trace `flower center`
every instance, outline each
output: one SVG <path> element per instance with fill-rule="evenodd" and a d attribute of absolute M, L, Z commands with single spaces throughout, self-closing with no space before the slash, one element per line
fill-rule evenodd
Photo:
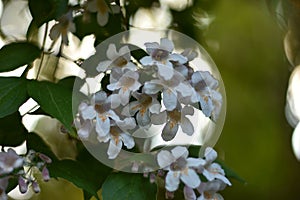
<path fill-rule="evenodd" d="M 119 128 L 117 128 L 113 126 L 113 127 L 110 128 L 110 133 L 113 137 L 113 141 L 114 140 L 116 145 L 117 145 L 119 141 L 119 137 L 120 133 L 118 129 Z"/>
<path fill-rule="evenodd" d="M 105 110 L 102 105 L 96 104 L 95 104 L 94 108 L 96 111 L 96 112 L 100 113 L 100 114 L 105 112 Z"/>
<path fill-rule="evenodd" d="M 121 68 L 127 64 L 128 62 L 125 58 L 121 56 L 122 57 L 119 57 L 113 61 L 113 64 L 116 66 Z"/>
<path fill-rule="evenodd" d="M 176 171 L 181 171 L 185 169 L 186 169 L 187 162 L 185 158 L 181 157 L 179 158 L 174 162 L 170 165 L 171 170 Z"/>
<path fill-rule="evenodd" d="M 176 109 L 172 111 L 170 111 L 169 110 L 168 115 L 172 122 L 177 123 L 180 121 L 181 117 L 181 112 Z"/>
<path fill-rule="evenodd" d="M 152 55 L 152 58 L 158 61 L 162 61 L 166 59 L 168 57 L 169 53 L 170 52 L 160 49 L 155 49 Z"/>

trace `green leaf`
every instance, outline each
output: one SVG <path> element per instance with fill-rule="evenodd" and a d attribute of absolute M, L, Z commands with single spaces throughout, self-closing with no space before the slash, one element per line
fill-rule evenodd
<path fill-rule="evenodd" d="M 73 91 L 73 89 L 76 77 L 74 76 L 71 76 L 64 78 L 60 80 L 59 79 L 58 85 L 59 85 L 68 89 L 71 91 Z"/>
<path fill-rule="evenodd" d="M 142 200 L 140 199 L 147 200 L 154 200 L 156 199 L 156 195 L 157 189 L 156 184 L 151 184 L 147 178 L 144 178 L 142 174 L 119 173 L 115 173 L 110 175 L 104 183 L 102 189 L 102 194 L 103 200 Z"/>
<path fill-rule="evenodd" d="M 68 6 L 68 0 L 29 0 L 29 7 L 31 14 L 33 18 L 33 22 L 39 27 L 45 23 L 53 19 L 57 19 L 67 12 Z"/>
<path fill-rule="evenodd" d="M 0 72 L 4 72 L 13 70 L 23 65 L 28 64 L 32 62 L 37 58 L 39 57 L 41 53 L 41 49 L 33 44 L 32 43 L 24 42 L 19 42 L 17 43 L 11 43 L 2 47 L 0 50 Z"/>
<path fill-rule="evenodd" d="M 26 88 L 27 80 L 25 79 L 13 77 L 0 77 L 0 118 L 4 117 L 18 111 L 19 107 L 28 99 L 27 91 Z"/>
<path fill-rule="evenodd" d="M 22 118 L 19 113 L 18 111 L 1 119 L 0 120 L 0 145 L 3 146 L 18 146 L 22 144 L 25 140 L 27 132 L 27 131 L 23 125 L 21 119 L 22 121 Z"/>
<path fill-rule="evenodd" d="M 28 93 L 34 100 L 38 102 L 42 109 L 51 116 L 59 120 L 69 131 L 73 133 L 72 124 L 73 120 L 72 111 L 72 92 L 66 88 L 50 82 L 42 81 L 41 82 L 37 81 L 30 81 L 27 85 Z"/>

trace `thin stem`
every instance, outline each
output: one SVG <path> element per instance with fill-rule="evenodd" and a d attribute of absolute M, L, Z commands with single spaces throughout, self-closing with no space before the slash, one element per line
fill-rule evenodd
<path fill-rule="evenodd" d="M 36 81 L 38 79 L 42 66 L 44 59 L 45 54 L 44 52 L 46 40 L 47 38 L 48 28 L 49 26 L 47 22 L 46 24 L 45 31 L 44 33 L 42 47 L 42 53 L 40 62 L 37 73 L 36 77 Z"/>
<path fill-rule="evenodd" d="M 55 76 L 57 71 L 58 66 L 60 57 L 62 57 L 63 46 L 64 44 L 63 45 L 63 40 L 61 40 L 60 48 L 57 57 L 58 55 L 57 63 L 56 61 L 55 67 L 53 71 L 53 72 L 52 76 L 54 81 L 56 80 Z"/>

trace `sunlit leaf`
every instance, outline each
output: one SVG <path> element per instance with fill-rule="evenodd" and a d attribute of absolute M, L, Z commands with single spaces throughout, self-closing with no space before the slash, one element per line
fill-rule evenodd
<path fill-rule="evenodd" d="M 36 46 L 33 44 L 25 42 L 19 42 L 17 43 L 11 43 L 2 47 L 0 50 L 0 72 L 12 71 L 13 70 L 23 65 L 28 64 L 32 62 L 37 58 L 39 57 L 41 53 L 41 49 Z"/>
<path fill-rule="evenodd" d="M 18 111 L 1 119 L 0 120 L 0 145 L 3 146 L 18 146 L 22 144 L 25 140 L 25 139 L 27 132 L 21 121 L 22 119 Z"/>
<path fill-rule="evenodd" d="M 42 109 L 51 116 L 59 120 L 68 130 L 72 132 L 72 124 L 73 120 L 72 111 L 72 92 L 66 88 L 50 82 L 42 81 L 41 82 L 37 81 L 30 81 L 28 84 L 28 94 L 37 102 L 38 102 Z"/>
<path fill-rule="evenodd" d="M 157 189 L 156 184 L 151 184 L 148 179 L 143 177 L 142 174 L 117 173 L 115 173 L 110 175 L 104 183 L 102 189 L 102 194 L 103 200 L 142 200 L 140 199 L 147 200 L 154 200 L 156 199 L 156 195 Z"/>
<path fill-rule="evenodd" d="M 0 118 L 4 117 L 17 111 L 20 106 L 26 101 L 28 97 L 26 87 L 26 83 L 27 83 L 26 79 L 11 77 L 0 77 Z"/>

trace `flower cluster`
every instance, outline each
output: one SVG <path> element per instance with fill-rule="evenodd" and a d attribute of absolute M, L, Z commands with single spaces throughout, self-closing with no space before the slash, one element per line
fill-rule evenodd
<path fill-rule="evenodd" d="M 160 151 L 157 156 L 157 161 L 160 167 L 165 171 L 167 171 L 166 175 L 161 175 L 165 180 L 166 197 L 171 199 L 174 195 L 174 192 L 179 189 L 180 181 L 182 181 L 184 185 L 184 194 L 185 200 L 203 200 L 216 199 L 220 200 L 224 198 L 217 192 L 224 189 L 227 185 L 231 186 L 230 182 L 225 176 L 225 172 L 219 164 L 214 162 L 217 157 L 217 153 L 213 149 L 209 147 L 205 149 L 205 153 L 204 158 L 196 158 L 188 157 L 189 152 L 186 147 L 177 146 L 170 151 L 164 150 Z"/>
<path fill-rule="evenodd" d="M 62 36 L 62 40 L 63 44 L 68 45 L 69 43 L 68 37 L 68 33 L 71 32 L 72 33 L 76 31 L 76 29 L 75 25 L 73 21 L 75 13 L 80 12 L 82 12 L 86 19 L 87 21 L 88 19 L 90 14 L 93 13 L 97 13 L 97 22 L 101 27 L 106 25 L 108 22 L 109 17 L 109 13 L 115 14 L 120 12 L 120 6 L 116 5 L 114 1 L 111 1 L 111 4 L 108 5 L 105 0 L 89 0 L 84 3 L 85 4 L 80 5 L 79 9 L 75 10 L 75 8 L 70 8 L 67 13 L 63 15 L 58 19 L 56 24 L 52 26 L 50 30 L 50 34 L 49 35 L 51 40 L 55 41 L 60 37 L 58 36 Z"/>
<path fill-rule="evenodd" d="M 141 129 L 147 129 L 153 125 L 163 125 L 161 136 L 164 141 L 172 141 L 180 129 L 186 134 L 190 136 L 195 132 L 193 124 L 187 116 L 193 116 L 195 109 L 202 110 L 203 114 L 214 122 L 218 120 L 222 104 L 222 95 L 218 92 L 219 82 L 212 75 L 209 71 L 194 71 L 190 63 L 197 56 L 196 52 L 190 49 L 186 49 L 180 54 L 173 52 L 174 48 L 173 42 L 166 38 L 162 38 L 159 45 L 157 42 L 149 43 L 145 43 L 146 50 L 148 55 L 137 61 L 133 61 L 129 47 L 125 45 L 118 50 L 115 44 L 109 44 L 106 54 L 108 59 L 100 62 L 96 68 L 99 73 L 103 73 L 107 78 L 108 82 L 101 82 L 102 86 L 101 90 L 91 94 L 92 98 L 88 101 L 84 101 L 79 105 L 77 119 L 75 124 L 78 130 L 78 135 L 83 139 L 88 139 L 94 129 L 99 142 L 110 142 L 107 153 L 110 159 L 116 159 L 124 143 L 127 149 L 131 149 L 136 145 L 131 133 L 136 130 Z"/>
<path fill-rule="evenodd" d="M 42 174 L 43 180 L 46 181 L 50 180 L 49 172 L 47 168 L 47 164 L 49 164 L 53 161 L 49 157 L 41 153 L 38 153 L 32 150 L 30 150 L 26 156 L 21 156 L 16 153 L 13 149 L 8 149 L 8 152 L 0 152 L 0 200 L 6 200 L 7 198 L 6 190 L 8 186 L 10 179 L 17 179 L 18 181 L 19 189 L 21 193 L 26 193 L 30 185 L 35 193 L 39 193 L 40 189 L 39 185 L 35 179 L 31 174 L 31 170 L 36 167 Z"/>

